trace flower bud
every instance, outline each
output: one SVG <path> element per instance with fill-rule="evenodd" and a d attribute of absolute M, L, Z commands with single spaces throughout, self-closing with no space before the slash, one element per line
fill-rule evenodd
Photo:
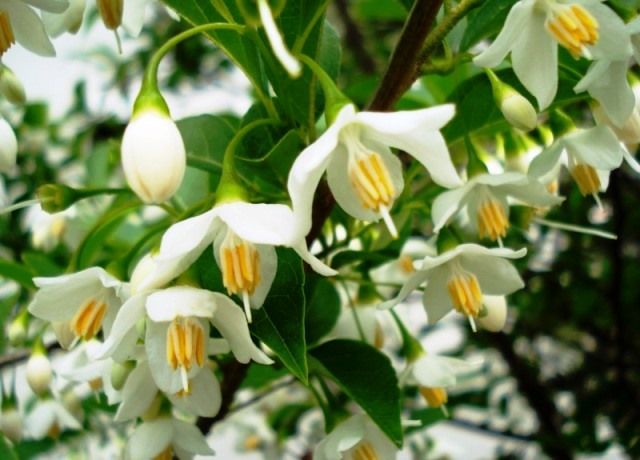
<path fill-rule="evenodd" d="M 52 368 L 49 359 L 40 351 L 34 351 L 28 361 L 26 367 L 26 375 L 27 381 L 30 387 L 35 394 L 41 396 L 47 391 L 52 380 Z"/>
<path fill-rule="evenodd" d="M 13 320 L 10 325 L 8 330 L 8 334 L 9 342 L 12 346 L 17 347 L 23 345 L 27 335 L 27 319 L 25 315 L 21 314 Z"/>
<path fill-rule="evenodd" d="M 523 131 L 527 132 L 533 130 L 537 125 L 537 112 L 531 103 L 523 96 L 511 86 L 501 81 L 493 71 L 487 69 L 487 74 L 491 83 L 494 98 L 504 117 L 511 125 Z"/>
<path fill-rule="evenodd" d="M 84 414 L 82 404 L 82 400 L 75 391 L 72 389 L 63 393 L 61 400 L 62 404 L 67 411 L 77 419 L 82 419 Z"/>
<path fill-rule="evenodd" d="M 16 137 L 14 131 L 5 119 L 0 117 L 0 172 L 9 172 L 14 167 L 16 163 L 18 146 Z"/>
<path fill-rule="evenodd" d="M 121 149 L 122 163 L 127 181 L 131 189 L 146 203 L 163 203 L 173 196 L 183 180 L 186 167 L 186 158 L 185 147 L 180 133 L 176 125 L 168 114 L 151 108 L 144 108 L 139 113 L 135 113 L 124 134 Z"/>
<path fill-rule="evenodd" d="M 9 102 L 15 105 L 21 105 L 26 101 L 26 97 L 24 87 L 17 77 L 9 68 L 4 66 L 0 74 L 0 91 Z"/>
<path fill-rule="evenodd" d="M 114 389 L 120 391 L 123 387 L 129 375 L 134 367 L 130 362 L 126 362 L 122 363 L 114 362 L 112 366 L 110 376 L 112 385 Z"/>
<path fill-rule="evenodd" d="M 15 443 L 19 443 L 21 441 L 23 428 L 22 417 L 15 407 L 10 407 L 12 408 L 3 409 L 2 414 L 0 417 L 0 432 L 6 436 L 10 440 Z"/>
<path fill-rule="evenodd" d="M 36 195 L 40 202 L 41 208 L 48 213 L 55 213 L 63 211 L 75 203 L 81 196 L 78 191 L 70 187 L 60 184 L 46 184 L 39 187 L 36 191 Z"/>
<path fill-rule="evenodd" d="M 483 300 L 484 307 L 482 313 L 478 316 L 476 320 L 479 326 L 491 332 L 500 332 L 505 326 L 507 315 L 507 304 L 504 296 L 488 296 L 484 295 Z"/>

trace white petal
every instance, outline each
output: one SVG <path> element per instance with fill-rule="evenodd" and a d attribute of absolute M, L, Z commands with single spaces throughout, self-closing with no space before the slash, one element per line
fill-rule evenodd
<path fill-rule="evenodd" d="M 533 8 L 535 3 L 530 1 L 518 1 L 511 9 L 499 34 L 489 48 L 474 58 L 474 63 L 479 66 L 484 67 L 495 67 L 503 61 L 506 56 L 512 49 L 522 31 L 530 20 L 533 14 Z"/>
<path fill-rule="evenodd" d="M 45 12 L 42 13 L 42 19 L 47 31 L 51 37 L 56 37 L 66 32 L 75 33 L 78 31 L 82 23 L 86 4 L 86 0 L 69 0 L 69 7 L 61 14 Z"/>
<path fill-rule="evenodd" d="M 291 77 L 295 78 L 299 77 L 302 71 L 302 67 L 300 63 L 292 54 L 287 47 L 281 34 L 276 24 L 267 0 L 257 0 L 260 18 L 273 53 Z"/>
<path fill-rule="evenodd" d="M 461 187 L 443 192 L 437 196 L 433 203 L 431 211 L 431 215 L 434 226 L 434 233 L 438 233 L 457 212 L 464 206 L 466 195 L 473 191 L 473 184 L 468 183 Z"/>
<path fill-rule="evenodd" d="M 301 239 L 298 244 L 291 246 L 301 258 L 317 273 L 324 276 L 334 276 L 338 274 L 338 272 L 325 264 L 319 259 L 312 254 L 310 252 L 304 239 Z"/>
<path fill-rule="evenodd" d="M 434 269 L 424 290 L 423 297 L 423 305 L 427 314 L 428 324 L 433 325 L 449 313 L 453 308 L 452 302 L 447 290 L 447 284 L 451 271 L 446 267 Z"/>
<path fill-rule="evenodd" d="M 250 297 L 251 307 L 255 309 L 261 308 L 270 290 L 277 271 L 277 254 L 275 249 L 273 246 L 265 245 L 257 245 L 256 248 L 259 254 L 259 264 L 260 280 L 254 292 Z"/>
<path fill-rule="evenodd" d="M 124 3 L 122 19 L 122 25 L 129 35 L 136 38 L 140 33 L 144 24 L 144 17 L 147 4 L 149 0 L 126 0 Z"/>
<path fill-rule="evenodd" d="M 397 296 L 392 299 L 382 303 L 377 307 L 380 309 L 387 309 L 391 308 L 405 300 L 409 295 L 423 283 L 426 281 L 429 275 L 427 272 L 417 271 L 412 274 L 401 288 Z"/>
<path fill-rule="evenodd" d="M 65 13 L 69 6 L 69 2 L 62 0 L 23 0 L 23 2 L 29 4 L 34 7 L 51 13 Z"/>
<path fill-rule="evenodd" d="M 451 120 L 455 113 L 455 107 L 451 104 L 444 104 L 429 108 L 409 111 L 383 112 L 360 112 L 355 115 L 355 121 L 363 126 L 363 137 L 375 140 L 386 144 L 385 140 L 390 138 L 394 139 L 398 136 L 401 136 L 418 131 L 435 131 L 439 130 Z"/>
<path fill-rule="evenodd" d="M 546 14 L 534 11 L 529 20 L 521 31 L 512 53 L 512 61 L 513 69 L 518 78 L 528 91 L 535 96 L 541 111 L 548 107 L 556 95 L 558 82 L 557 67 L 557 43 L 546 30 L 544 24 Z"/>
<path fill-rule="evenodd" d="M 579 0 L 594 17 L 598 24 L 598 31 L 599 37 L 595 45 L 588 47 L 593 59 L 606 59 L 615 60 L 628 58 L 632 55 L 632 51 L 629 33 L 620 17 L 610 8 L 599 1 L 595 0 Z"/>
<path fill-rule="evenodd" d="M 454 385 L 459 375 L 471 372 L 477 369 L 481 362 L 472 362 L 461 359 L 429 354 L 421 358 L 414 363 L 413 372 L 415 378 L 421 386 L 430 387 L 444 387 Z"/>
<path fill-rule="evenodd" d="M 484 294 L 493 295 L 506 295 L 511 293 L 524 287 L 524 283 L 515 267 L 512 263 L 500 257 L 493 255 L 469 255 L 465 254 L 460 257 L 460 262 L 463 267 L 477 277 L 481 290 Z"/>
<path fill-rule="evenodd" d="M 174 432 L 174 428 L 172 423 L 172 419 L 166 417 L 142 423 L 136 429 L 130 437 L 127 446 L 127 450 L 129 457 L 133 460 L 146 460 L 151 459 L 158 455 L 170 445 Z"/>
<path fill-rule="evenodd" d="M 142 295 L 138 295 L 132 297 L 122 305 L 111 328 L 111 332 L 97 351 L 94 357 L 98 359 L 111 355 L 128 334 L 130 330 L 135 328 L 138 321 L 144 317 L 146 296 Z"/>
<path fill-rule="evenodd" d="M 611 121 L 619 127 L 622 127 L 629 118 L 635 106 L 635 99 L 633 91 L 627 78 L 628 66 L 628 61 L 621 61 L 611 62 L 607 67 L 607 75 L 600 78 L 597 83 L 592 84 L 588 88 L 590 95 L 599 102 L 602 108 Z"/>
<path fill-rule="evenodd" d="M 141 282 L 138 288 L 139 292 L 160 287 L 179 275 L 196 261 L 206 247 L 211 244 L 214 238 L 214 223 L 217 213 L 213 210 L 185 220 L 171 226 L 164 234 L 158 254 L 154 258 L 157 268 Z"/>
<path fill-rule="evenodd" d="M 318 445 L 314 457 L 320 452 L 320 459 L 324 458 L 331 460 L 343 458 L 341 454 L 355 446 L 365 436 L 364 416 L 360 415 L 355 415 L 340 424 L 327 436 L 323 442 Z"/>
<path fill-rule="evenodd" d="M 33 438 L 37 439 L 41 439 L 45 437 L 53 424 L 55 420 L 55 414 L 52 406 L 56 402 L 51 400 L 43 401 L 36 405 L 32 411 L 27 414 L 25 422 L 26 429 Z"/>
<path fill-rule="evenodd" d="M 216 302 L 217 306 L 215 314 L 210 320 L 213 325 L 229 343 L 232 351 L 237 360 L 242 363 L 246 363 L 252 360 L 262 364 L 271 364 L 272 360 L 267 357 L 252 341 L 250 335 L 246 319 L 241 309 L 229 298 L 221 294 L 213 293 L 216 298 Z"/>
<path fill-rule="evenodd" d="M 640 173 L 640 164 L 624 145 L 620 147 L 622 147 L 624 159 L 627 163 L 636 173 Z"/>
<path fill-rule="evenodd" d="M 371 420 L 367 418 L 364 423 L 365 429 L 365 433 L 364 438 L 369 441 L 380 459 L 396 459 L 399 451 L 398 449 L 389 439 Z"/>
<path fill-rule="evenodd" d="M 565 137 L 564 141 L 567 151 L 582 162 L 592 166 L 597 169 L 607 170 L 611 170 L 620 166 L 623 160 L 623 150 L 621 145 L 612 131 L 607 126 L 601 125 L 588 129 L 578 131 Z"/>
<path fill-rule="evenodd" d="M 555 169 L 560 161 L 564 148 L 563 142 L 556 142 L 550 147 L 544 150 L 535 157 L 531 163 L 528 170 L 528 175 L 537 179 L 542 180 Z"/>
<path fill-rule="evenodd" d="M 114 420 L 120 422 L 133 419 L 143 414 L 150 406 L 157 394 L 157 389 L 152 377 L 148 362 L 143 361 L 137 363 L 136 367 L 130 373 L 122 389 L 122 401 L 115 415 Z"/>
<path fill-rule="evenodd" d="M 545 186 L 536 180 L 530 179 L 527 183 L 515 185 L 504 185 L 497 188 L 501 194 L 514 198 L 520 202 L 523 203 L 534 206 L 552 206 L 561 203 L 564 199 L 549 192 Z"/>
<path fill-rule="evenodd" d="M 55 56 L 55 51 L 53 46 L 49 39 L 42 22 L 36 13 L 29 7 L 21 2 L 3 2 L 2 7 L 8 12 L 16 41 L 29 50 L 37 54 L 44 56 Z"/>
<path fill-rule="evenodd" d="M 492 332 L 499 332 L 504 328 L 507 317 L 507 304 L 505 296 L 491 296 L 487 295 L 483 297 L 483 304 L 487 311 L 487 315 L 477 317 L 476 321 L 480 327 Z"/>
<path fill-rule="evenodd" d="M 295 220 L 293 212 L 288 206 L 277 204 L 255 204 L 240 201 L 216 206 L 215 210 L 220 218 L 240 237 L 245 240 L 257 244 L 280 245 L 290 245 L 294 240 Z"/>
<path fill-rule="evenodd" d="M 338 135 L 343 126 L 351 121 L 355 113 L 355 107 L 349 104 L 342 109 L 334 122 L 317 140 L 302 151 L 293 163 L 289 174 L 287 187 L 291 198 L 296 221 L 296 236 L 302 238 L 307 234 L 311 227 L 311 217 L 314 194 L 331 157 L 338 144 Z"/>
<path fill-rule="evenodd" d="M 146 304 L 147 315 L 155 322 L 164 321 L 171 321 L 179 316 L 184 317 L 196 317 L 209 318 L 213 316 L 216 310 L 216 296 L 213 292 L 188 286 L 175 286 L 149 294 Z"/>
<path fill-rule="evenodd" d="M 199 416 L 206 417 L 214 417 L 218 412 L 221 405 L 221 391 L 219 382 L 212 371 L 208 369 L 205 369 L 197 374 L 191 382 L 191 394 L 179 396 L 177 395 L 167 395 L 172 403 L 186 412 Z"/>
<path fill-rule="evenodd" d="M 173 444 L 177 447 L 179 447 L 192 454 L 213 455 L 214 451 L 208 446 L 204 437 L 200 431 L 193 425 L 185 422 L 173 419 Z"/>

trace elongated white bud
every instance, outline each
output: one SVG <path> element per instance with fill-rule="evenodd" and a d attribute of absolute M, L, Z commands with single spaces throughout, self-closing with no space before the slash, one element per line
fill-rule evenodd
<path fill-rule="evenodd" d="M 0 172 L 9 172 L 14 167 L 16 163 L 18 146 L 16 137 L 14 131 L 5 119 L 0 117 Z"/>
<path fill-rule="evenodd" d="M 47 356 L 38 352 L 34 352 L 28 360 L 26 367 L 26 378 L 29 385 L 33 392 L 37 395 L 43 395 L 48 389 L 52 379 L 52 369 L 51 364 Z"/>
<path fill-rule="evenodd" d="M 22 417 L 16 408 L 11 408 L 3 410 L 2 414 L 0 417 L 0 431 L 10 440 L 15 443 L 19 443 L 22 438 L 22 430 L 23 428 Z"/>
<path fill-rule="evenodd" d="M 5 66 L 0 75 L 0 91 L 5 98 L 11 103 L 17 105 L 23 104 L 26 100 L 26 96 L 24 87 L 18 78 L 9 68 Z"/>
<path fill-rule="evenodd" d="M 167 115 L 155 110 L 145 110 L 140 113 L 136 114 L 125 130 L 121 148 L 122 163 L 128 184 L 145 203 L 163 203 L 172 197 L 182 182 L 186 167 L 186 157 L 185 148 L 182 137 L 176 125 L 171 118 Z"/>
<path fill-rule="evenodd" d="M 484 314 L 479 315 L 476 320 L 479 326 L 486 330 L 493 332 L 499 332 L 504 328 L 507 317 L 507 307 L 506 298 L 503 296 L 489 296 L 485 295 L 483 298 Z"/>
<path fill-rule="evenodd" d="M 516 128 L 526 132 L 533 130 L 537 124 L 537 114 L 535 109 L 528 99 L 527 99 L 515 90 L 505 91 L 505 96 L 500 102 L 500 110 L 508 122 Z"/>

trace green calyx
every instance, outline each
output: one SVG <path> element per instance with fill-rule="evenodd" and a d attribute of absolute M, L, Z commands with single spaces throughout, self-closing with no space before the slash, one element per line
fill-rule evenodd
<path fill-rule="evenodd" d="M 317 78 L 322 88 L 325 100 L 325 115 L 328 126 L 333 123 L 341 109 L 348 104 L 353 104 L 353 102 L 339 90 L 335 83 L 322 67 L 312 59 L 306 55 L 302 55 L 298 58 L 309 67 Z"/>
<path fill-rule="evenodd" d="M 150 79 L 145 78 L 139 93 L 135 100 L 133 108 L 132 119 L 146 112 L 154 111 L 167 117 L 170 117 L 170 113 L 169 108 L 164 98 L 160 92 L 157 86 L 154 75 L 153 79 L 149 78 Z"/>
<path fill-rule="evenodd" d="M 487 68 L 485 70 L 491 84 L 493 96 L 495 101 L 498 106 L 500 106 L 504 100 L 508 97 L 512 95 L 519 95 L 518 91 L 517 91 L 511 86 L 499 79 L 499 77 L 491 69 Z"/>

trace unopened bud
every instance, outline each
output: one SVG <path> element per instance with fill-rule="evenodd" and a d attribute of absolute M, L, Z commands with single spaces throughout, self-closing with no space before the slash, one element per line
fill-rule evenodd
<path fill-rule="evenodd" d="M 134 367 L 131 363 L 127 362 L 122 363 L 114 362 L 111 369 L 111 383 L 114 389 L 118 391 L 122 389 L 129 375 Z"/>
<path fill-rule="evenodd" d="M 121 157 L 125 175 L 130 188 L 146 203 L 163 203 L 172 197 L 182 182 L 186 167 L 186 153 L 182 137 L 175 123 L 167 113 L 158 110 L 146 108 L 135 114 L 125 131 L 121 148 Z"/>
<path fill-rule="evenodd" d="M 28 361 L 26 367 L 26 378 L 30 387 L 35 394 L 41 396 L 48 390 L 52 380 L 52 369 L 50 361 L 47 356 L 39 351 L 34 351 Z"/>
<path fill-rule="evenodd" d="M 8 330 L 8 334 L 9 342 L 12 346 L 17 347 L 23 345 L 27 335 L 27 317 L 26 310 L 24 310 L 23 313 L 19 314 L 11 323 Z"/>
<path fill-rule="evenodd" d="M 16 165 L 18 146 L 16 137 L 12 128 L 6 120 L 0 117 L 0 172 L 7 173 Z"/>
<path fill-rule="evenodd" d="M 36 197 L 40 200 L 40 204 L 43 210 L 49 213 L 55 213 L 63 211 L 75 203 L 81 196 L 76 189 L 60 184 L 46 184 L 39 187 L 36 191 Z"/>
<path fill-rule="evenodd" d="M 477 317 L 476 321 L 480 327 L 492 332 L 499 332 L 504 328 L 507 316 L 507 304 L 504 296 L 485 296 L 483 298 L 483 309 L 481 314 Z"/>
<path fill-rule="evenodd" d="M 62 396 L 61 400 L 62 404 L 67 411 L 77 419 L 82 419 L 83 415 L 82 400 L 74 390 L 70 390 L 65 392 Z"/>
<path fill-rule="evenodd" d="M 491 83 L 493 93 L 495 101 L 506 120 L 513 126 L 523 131 L 527 132 L 533 130 L 537 125 L 537 113 L 534 107 L 528 100 L 512 87 L 500 80 L 493 71 L 487 69 L 487 74 Z"/>
<path fill-rule="evenodd" d="M 21 82 L 13 72 L 9 68 L 4 66 L 0 74 L 0 91 L 9 102 L 16 105 L 24 104 L 26 97 L 24 87 Z"/>
<path fill-rule="evenodd" d="M 122 24 L 123 8 L 124 0 L 97 0 L 97 5 L 99 13 L 107 29 L 111 30 L 115 30 Z"/>
<path fill-rule="evenodd" d="M 10 407 L 12 408 L 3 409 L 2 414 L 0 417 L 0 431 L 10 440 L 15 443 L 21 442 L 23 429 L 22 417 L 15 407 Z"/>

